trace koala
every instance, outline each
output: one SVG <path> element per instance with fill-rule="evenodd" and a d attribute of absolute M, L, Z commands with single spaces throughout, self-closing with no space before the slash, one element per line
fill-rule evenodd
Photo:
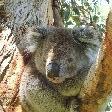
<path fill-rule="evenodd" d="M 79 101 L 77 97 L 80 92 L 81 87 L 93 63 L 94 64 L 95 63 L 101 43 L 102 39 L 100 33 L 94 29 L 95 28 L 88 26 L 84 26 L 86 27 L 77 27 L 73 29 L 62 28 L 50 27 L 40 28 L 42 27 L 34 27 L 28 28 L 26 32 L 23 36 L 24 37 L 18 37 L 18 39 L 17 46 L 21 54 L 22 54 L 25 66 L 22 76 L 20 84 L 19 96 L 20 100 L 23 110 L 23 112 L 77 112 L 78 110 L 78 101 Z"/>

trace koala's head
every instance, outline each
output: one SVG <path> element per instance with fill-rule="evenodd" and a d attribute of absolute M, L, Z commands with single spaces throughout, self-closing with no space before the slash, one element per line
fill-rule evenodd
<path fill-rule="evenodd" d="M 70 78 L 74 77 L 74 78 L 86 76 L 92 64 L 95 62 L 96 58 L 101 42 L 101 38 L 100 34 L 93 28 L 91 27 L 79 28 L 69 29 L 50 27 L 52 28 L 47 27 L 49 28 L 40 28 L 32 29 L 28 30 L 27 34 L 20 40 L 19 46 L 20 51 L 24 52 L 25 62 L 30 61 L 30 59 L 35 63 L 37 70 L 41 73 L 50 81 L 54 83 L 61 83 Z"/>
<path fill-rule="evenodd" d="M 34 57 L 35 63 L 38 70 L 44 75 L 45 75 L 48 80 L 54 83 L 61 83 L 67 79 L 74 77 L 74 78 L 78 76 L 86 76 L 92 64 L 95 62 L 96 58 L 100 45 L 101 42 L 100 41 L 101 37 L 100 36 L 93 28 L 89 27 L 90 28 L 77 28 L 72 30 L 72 29 L 51 28 L 37 30 L 39 31 L 41 36 L 40 37 L 39 41 L 36 43 L 39 45 L 37 45 Z"/>

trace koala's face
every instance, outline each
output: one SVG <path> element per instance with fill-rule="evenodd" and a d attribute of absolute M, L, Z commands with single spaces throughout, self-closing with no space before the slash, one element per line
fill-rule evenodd
<path fill-rule="evenodd" d="M 87 74 L 91 66 L 95 61 L 98 50 L 90 48 L 90 47 L 86 42 L 85 46 L 81 44 L 85 44 L 84 43 L 80 43 L 75 40 L 78 40 L 74 38 L 78 38 L 73 36 L 73 32 L 72 30 L 62 29 L 54 29 L 47 31 L 47 33 L 44 40 L 43 38 L 38 44 L 38 46 L 36 50 L 35 59 L 36 66 L 39 71 L 49 79 L 49 81 L 53 82 L 54 83 L 61 83 L 67 79 L 71 78 L 72 77 L 78 77 L 76 76 L 83 74 L 81 75 Z"/>

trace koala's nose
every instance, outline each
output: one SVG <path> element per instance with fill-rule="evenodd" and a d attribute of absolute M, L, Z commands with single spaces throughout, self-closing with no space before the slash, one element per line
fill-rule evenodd
<path fill-rule="evenodd" d="M 53 79 L 56 77 L 59 77 L 59 72 L 60 68 L 58 64 L 56 63 L 49 63 L 47 66 L 47 77 Z"/>

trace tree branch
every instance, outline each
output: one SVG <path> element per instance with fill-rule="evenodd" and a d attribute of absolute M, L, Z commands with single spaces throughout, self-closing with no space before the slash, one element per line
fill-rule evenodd
<path fill-rule="evenodd" d="M 62 20 L 60 13 L 60 1 L 58 0 L 52 0 L 52 4 L 53 12 L 54 24 L 53 25 L 57 27 L 63 27 L 64 26 Z"/>
<path fill-rule="evenodd" d="M 106 25 L 106 33 L 105 38 L 101 47 L 101 49 L 99 53 L 99 56 L 97 60 L 97 64 L 92 67 L 90 72 L 86 79 L 84 84 L 81 90 L 80 97 L 82 101 L 80 109 L 81 112 L 104 112 L 109 101 L 109 97 L 111 96 L 112 88 L 112 55 L 111 57 L 112 53 L 112 11 L 109 12 L 111 13 L 109 13 Z"/>

